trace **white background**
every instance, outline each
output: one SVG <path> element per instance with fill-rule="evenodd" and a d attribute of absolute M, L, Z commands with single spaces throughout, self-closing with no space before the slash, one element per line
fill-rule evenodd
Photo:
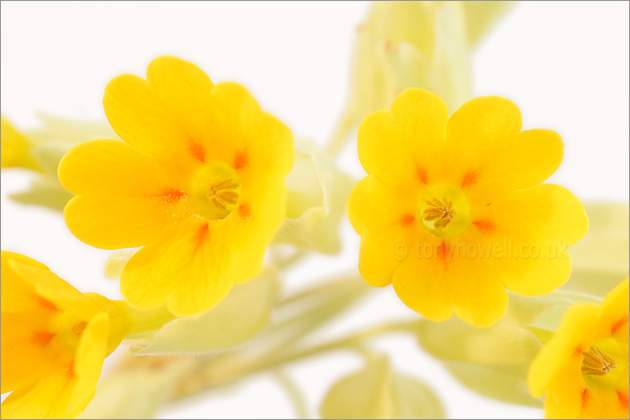
<path fill-rule="evenodd" d="M 194 61 L 216 81 L 234 80 L 247 86 L 264 108 L 282 119 L 297 136 L 326 142 L 343 107 L 348 90 L 349 64 L 356 28 L 365 15 L 369 4 L 357 2 L 263 3 L 95 3 L 2 3 L 1 81 L 2 113 L 22 129 L 34 127 L 36 110 L 71 117 L 104 118 L 101 102 L 104 86 L 111 77 L 127 72 L 143 75 L 148 63 L 158 55 L 171 54 Z M 551 128 L 564 137 L 566 151 L 563 166 L 550 180 L 568 187 L 584 200 L 628 201 L 629 31 L 627 2 L 531 2 L 517 4 L 477 49 L 473 57 L 474 95 L 498 94 L 512 99 L 521 108 L 525 128 Z M 118 284 L 104 279 L 101 270 L 109 252 L 92 249 L 69 235 L 59 214 L 38 208 L 18 205 L 7 199 L 8 193 L 26 188 L 32 175 L 19 169 L 2 171 L 2 249 L 24 253 L 49 265 L 52 270 L 84 291 L 96 291 L 118 298 Z M 392 336 L 374 341 L 376 347 L 391 354 L 395 366 L 429 383 L 439 393 L 451 417 L 490 418 L 541 417 L 542 411 L 498 403 L 477 396 L 454 381 L 439 364 L 422 352 L 411 338 Z M 227 391 L 208 395 L 198 401 L 162 410 L 162 417 L 291 417 L 291 406 L 269 377 L 262 375 Z M 288 371 L 307 393 L 312 415 L 333 380 L 361 366 L 351 354 L 338 353 L 295 365 Z M 345 245 L 341 256 L 313 258 L 291 272 L 286 280 L 288 289 L 316 281 L 326 275 L 357 266 L 358 239 L 345 220 L 342 232 Z M 369 301 L 330 329 L 330 336 L 391 319 L 414 316 L 388 288 L 378 290 Z M 337 161 L 345 171 L 361 177 L 355 146 L 349 146 Z"/>

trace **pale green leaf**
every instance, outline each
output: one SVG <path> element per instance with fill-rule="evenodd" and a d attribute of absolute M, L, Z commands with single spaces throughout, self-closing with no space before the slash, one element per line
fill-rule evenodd
<path fill-rule="evenodd" d="M 197 317 L 182 318 L 176 319 L 166 324 L 157 332 L 146 345 L 139 345 L 139 340 L 148 338 L 146 333 L 139 337 L 130 337 L 130 342 L 134 344 L 132 353 L 138 355 L 159 355 L 185 353 L 202 353 L 239 346 L 257 335 L 268 325 L 273 307 L 277 297 L 279 285 L 275 270 L 267 267 L 257 278 L 247 283 L 235 285 L 229 294 L 221 303 L 211 310 Z"/>
<path fill-rule="evenodd" d="M 507 10 L 514 5 L 513 2 L 501 1 L 462 1 L 464 7 L 466 18 L 466 23 L 468 38 L 470 45 L 474 45 L 478 43 L 488 31 L 491 27 Z"/>
<path fill-rule="evenodd" d="M 154 418 L 158 410 L 171 394 L 179 379 L 183 378 L 196 365 L 192 359 L 184 358 L 171 358 L 167 360 L 145 357 L 147 358 L 138 358 L 137 363 L 115 371 L 105 378 L 101 380 L 97 386 L 95 396 L 79 417 L 83 419 L 109 418 L 114 419 Z"/>
<path fill-rule="evenodd" d="M 339 150 L 348 136 L 348 132 L 368 114 L 381 109 L 388 109 L 394 98 L 406 87 L 419 87 L 434 93 L 443 98 L 452 113 L 471 96 L 471 67 L 470 62 L 471 48 L 501 15 L 508 6 L 503 2 L 480 2 L 440 2 L 434 1 L 412 2 L 374 2 L 366 18 L 358 29 L 351 70 L 351 86 L 349 101 L 327 150 L 332 154 Z"/>
<path fill-rule="evenodd" d="M 26 204 L 43 206 L 58 211 L 62 211 L 65 205 L 72 195 L 62 187 L 57 178 L 42 174 L 37 176 L 28 189 L 24 191 L 10 194 L 10 198 L 15 201 L 21 203 Z"/>
<path fill-rule="evenodd" d="M 33 182 L 25 191 L 10 195 L 12 199 L 20 203 L 44 206 L 61 212 L 72 195 L 63 188 L 58 181 L 57 174 L 57 168 L 60 160 L 70 148 L 80 143 L 95 139 L 119 139 L 107 122 L 88 121 L 79 119 L 62 118 L 46 114 L 37 114 L 43 125 L 39 128 L 24 132 L 23 136 L 29 141 L 28 159 L 33 161 L 38 169 Z"/>
<path fill-rule="evenodd" d="M 417 330 L 420 343 L 426 350 L 442 362 L 462 384 L 484 396 L 510 403 L 532 406 L 539 406 L 541 402 L 530 397 L 527 391 L 526 376 L 529 365 L 544 343 L 550 338 L 567 308 L 577 302 L 598 302 L 597 298 L 589 295 L 563 291 L 558 291 L 548 295 L 537 297 L 528 297 L 510 294 L 510 302 L 506 316 L 492 327 L 483 329 L 473 327 L 456 318 L 441 323 L 421 322 Z"/>
<path fill-rule="evenodd" d="M 137 251 L 138 250 L 129 250 L 117 251 L 112 254 L 108 259 L 105 264 L 104 269 L 104 274 L 106 278 L 112 280 L 116 280 L 120 279 L 123 270 L 130 259 Z"/>
<path fill-rule="evenodd" d="M 322 418 L 336 418 L 351 419 L 358 418 L 381 419 L 410 418 L 414 419 L 431 418 L 444 418 L 445 414 L 440 401 L 431 389 L 416 379 L 393 371 L 385 357 L 376 357 L 369 360 L 364 368 L 357 372 L 341 379 L 332 386 L 325 398 L 320 408 Z"/>
<path fill-rule="evenodd" d="M 466 31 L 465 15 L 460 4 L 453 2 L 446 2 L 435 12 L 435 46 L 434 53 L 431 58 L 428 74 L 429 83 L 425 88 L 439 95 L 445 101 L 451 113 L 455 111 L 467 100 L 471 98 L 470 56 Z"/>
<path fill-rule="evenodd" d="M 345 204 L 354 182 L 352 178 L 340 171 L 328 157 L 319 149 L 315 143 L 307 141 L 297 141 L 295 145 L 296 153 L 294 165 L 286 180 L 288 192 L 287 203 L 287 216 L 274 239 L 278 243 L 285 243 L 330 254 L 338 252 L 340 248 L 340 242 L 338 232 L 338 225 L 345 211 Z"/>
<path fill-rule="evenodd" d="M 585 207 L 590 223 L 588 232 L 582 240 L 569 248 L 573 268 L 571 277 L 563 289 L 587 293 L 598 296 L 603 297 L 628 276 L 630 248 L 629 243 L 629 209 L 628 204 L 614 203 L 587 203 Z"/>
<path fill-rule="evenodd" d="M 542 400 L 532 397 L 529 393 L 525 379 L 527 374 L 528 366 L 524 364 L 511 366 L 504 366 L 482 365 L 471 363 L 452 361 L 447 361 L 443 364 L 451 373 L 454 377 L 467 387 L 486 397 L 513 404 L 535 407 L 542 407 Z"/>
<path fill-rule="evenodd" d="M 45 113 L 38 113 L 37 116 L 43 123 L 43 127 L 28 131 L 25 134 L 36 143 L 40 144 L 45 143 L 52 143 L 66 144 L 68 149 L 75 145 L 86 141 L 100 139 L 120 139 L 111 127 L 106 121 L 59 117 Z"/>

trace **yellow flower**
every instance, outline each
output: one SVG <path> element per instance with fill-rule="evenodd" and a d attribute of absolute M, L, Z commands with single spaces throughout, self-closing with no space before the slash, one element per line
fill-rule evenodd
<path fill-rule="evenodd" d="M 115 304 L 101 296 L 81 293 L 51 272 L 46 266 L 23 255 L 2 251 L 1 258 L 2 283 L 1 298 L 1 359 L 2 364 L 1 383 L 2 393 L 12 392 L 2 404 L 2 418 L 54 418 L 77 417 L 93 396 L 104 358 L 118 345 L 130 327 L 126 317 L 115 311 Z"/>
<path fill-rule="evenodd" d="M 348 202 L 348 213 L 351 223 L 362 238 L 359 267 L 361 274 L 370 285 L 380 287 L 393 283 L 394 289 L 405 304 L 430 320 L 439 321 L 447 319 L 454 313 L 463 320 L 475 326 L 490 326 L 505 313 L 507 302 L 506 288 L 519 294 L 533 296 L 549 293 L 565 283 L 571 273 L 571 263 L 565 247 L 578 241 L 586 233 L 588 221 L 582 204 L 572 193 L 560 186 L 541 183 L 555 171 L 563 158 L 563 143 L 555 132 L 541 129 L 521 131 L 521 113 L 511 101 L 497 97 L 480 97 L 467 102 L 449 119 L 448 109 L 439 97 L 420 89 L 407 89 L 394 101 L 389 112 L 384 110 L 368 115 L 361 124 L 358 137 L 359 158 L 368 175 L 355 186 Z"/>
<path fill-rule="evenodd" d="M 545 413 L 547 418 L 628 418 L 629 360 L 628 342 L 629 288 L 628 278 L 609 293 L 600 305 L 588 304 L 576 304 L 567 310 L 555 334 L 547 344 L 537 355 L 530 367 L 528 377 L 528 385 L 532 395 L 539 397 L 545 394 Z"/>
<path fill-rule="evenodd" d="M 127 74 L 114 78 L 106 88 L 103 102 L 106 115 L 114 130 L 125 141 L 95 140 L 76 146 L 60 161 L 59 176 L 62 185 L 75 195 L 63 211 L 67 226 L 77 238 L 95 247 L 106 249 L 143 247 L 126 265 L 121 276 L 121 292 L 131 305 L 143 309 L 156 308 L 166 304 L 171 312 L 179 316 L 195 315 L 210 309 L 224 298 L 234 284 L 252 279 L 260 272 L 265 252 L 284 216 L 286 191 L 283 179 L 291 168 L 294 156 L 291 133 L 281 122 L 261 110 L 258 104 L 244 88 L 234 83 L 213 84 L 207 75 L 193 64 L 173 57 L 159 57 L 148 66 L 146 79 Z"/>
<path fill-rule="evenodd" d="M 40 167 L 31 155 L 30 150 L 32 145 L 28 138 L 23 135 L 14 128 L 10 122 L 1 116 L 0 127 L 1 134 L 0 143 L 0 168 L 21 167 L 29 169 L 40 170 Z"/>

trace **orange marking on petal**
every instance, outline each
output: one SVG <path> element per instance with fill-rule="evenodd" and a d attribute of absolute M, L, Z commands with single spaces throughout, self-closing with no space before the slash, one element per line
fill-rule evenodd
<path fill-rule="evenodd" d="M 75 336 L 80 337 L 81 337 L 82 334 L 87 325 L 88 324 L 84 321 L 80 321 L 80 322 L 74 325 L 72 329 L 73 332 Z"/>
<path fill-rule="evenodd" d="M 589 396 L 588 392 L 588 388 L 584 388 L 581 394 L 581 398 L 582 408 L 584 409 L 588 401 Z"/>
<path fill-rule="evenodd" d="M 415 216 L 411 214 L 406 214 L 402 216 L 400 222 L 403 226 L 408 226 L 412 225 L 415 220 Z"/>
<path fill-rule="evenodd" d="M 419 167 L 418 167 L 416 171 L 416 178 L 424 184 L 426 185 L 428 181 L 426 169 Z"/>
<path fill-rule="evenodd" d="M 237 171 L 238 170 L 243 168 L 249 164 L 249 158 L 247 153 L 243 152 L 240 153 L 238 153 L 235 157 L 234 163 L 234 167 Z"/>
<path fill-rule="evenodd" d="M 625 410 L 628 410 L 629 408 L 629 398 L 628 394 L 625 394 L 619 391 L 617 391 L 617 394 L 619 402 Z"/>
<path fill-rule="evenodd" d="M 574 350 L 572 356 L 577 356 L 582 355 L 582 347 L 580 346 L 576 346 Z"/>
<path fill-rule="evenodd" d="M 67 378 L 71 379 L 75 377 L 74 367 L 73 364 L 69 364 L 64 373 Z"/>
<path fill-rule="evenodd" d="M 446 262 L 450 261 L 451 254 L 451 250 L 445 242 L 443 241 L 437 248 L 437 253 L 438 257 Z"/>
<path fill-rule="evenodd" d="M 464 174 L 463 179 L 461 185 L 462 188 L 468 186 L 475 184 L 477 181 L 477 174 L 472 171 L 468 171 Z"/>
<path fill-rule="evenodd" d="M 241 204 L 240 204 L 238 208 L 238 213 L 240 217 L 245 219 L 251 217 L 251 212 L 249 204 L 245 203 Z"/>
<path fill-rule="evenodd" d="M 195 245 L 194 250 L 195 253 L 200 247 L 206 239 L 207 236 L 209 232 L 209 227 L 208 223 L 207 223 L 200 227 L 195 236 L 193 240 Z"/>
<path fill-rule="evenodd" d="M 53 311 L 56 311 L 57 309 L 56 305 L 46 299 L 43 298 L 39 296 L 36 296 L 37 302 L 42 308 Z"/>
<path fill-rule="evenodd" d="M 203 147 L 197 143 L 193 142 L 191 142 L 189 148 L 191 155 L 201 162 L 205 162 L 205 151 Z"/>
<path fill-rule="evenodd" d="M 170 188 L 165 190 L 160 194 L 157 196 L 166 203 L 172 203 L 178 201 L 183 198 L 187 195 L 186 193 L 180 190 L 172 188 Z"/>
<path fill-rule="evenodd" d="M 626 315 L 624 316 L 613 324 L 611 328 L 611 334 L 615 334 L 618 330 L 626 324 L 627 324 L 629 319 L 628 315 Z"/>
<path fill-rule="evenodd" d="M 488 220 L 477 220 L 479 221 L 474 221 L 473 223 L 481 232 L 486 233 L 490 233 L 494 232 L 495 228 L 495 227 L 494 223 Z"/>
<path fill-rule="evenodd" d="M 32 341 L 36 344 L 40 346 L 45 347 L 51 340 L 51 339 L 56 335 L 45 331 L 36 331 L 32 337 Z"/>

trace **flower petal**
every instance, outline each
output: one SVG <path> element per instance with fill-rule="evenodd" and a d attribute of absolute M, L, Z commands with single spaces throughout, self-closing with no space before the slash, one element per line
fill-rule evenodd
<path fill-rule="evenodd" d="M 4 418 L 74 418 L 80 414 L 80 410 L 72 411 L 68 409 L 72 391 L 77 379 L 67 374 L 68 370 L 67 366 L 57 366 L 57 372 L 43 376 L 34 386 L 24 389 L 20 389 L 13 392 L 4 400 L 1 406 L 1 417 Z"/>
<path fill-rule="evenodd" d="M 506 291 L 497 278 L 486 275 L 487 271 L 479 265 L 489 266 L 490 261 L 468 260 L 453 258 L 452 250 L 445 250 L 445 244 L 433 244 L 427 243 L 419 248 L 419 253 L 412 256 L 402 264 L 394 274 L 394 289 L 403 302 L 409 307 L 432 321 L 444 321 L 454 313 L 465 322 L 478 327 L 488 327 L 500 319 L 506 311 L 508 299 Z M 485 275 L 473 275 L 476 271 Z M 475 269 L 470 269 L 474 263 Z"/>
<path fill-rule="evenodd" d="M 161 168 L 153 157 L 121 141 L 115 140 L 95 140 L 80 144 L 71 149 L 62 159 L 59 165 L 58 177 L 61 183 L 71 193 L 105 197 L 134 196 L 140 196 L 152 193 L 156 194 L 170 186 L 175 187 L 173 180 L 175 174 L 168 174 Z"/>
<path fill-rule="evenodd" d="M 103 363 L 106 356 L 107 340 L 109 334 L 110 322 L 109 314 L 103 313 L 99 313 L 89 321 L 83 333 L 75 355 L 73 370 L 75 375 L 78 379 L 71 396 L 68 406 L 68 411 L 80 413 L 92 398 L 94 394 L 96 385 L 100 376 Z"/>
<path fill-rule="evenodd" d="M 522 123 L 520 111 L 514 103 L 507 99 L 495 96 L 488 96 L 475 98 L 466 102 L 449 119 L 446 131 L 447 142 L 456 150 L 462 150 L 462 154 L 474 157 L 493 149 L 502 143 L 518 135 L 522 127 Z"/>
<path fill-rule="evenodd" d="M 438 169 L 436 163 L 444 146 L 445 130 L 448 118 L 448 109 L 442 100 L 437 96 L 421 89 L 411 88 L 405 90 L 393 103 L 389 112 L 379 111 L 369 115 L 363 121 L 358 132 L 358 152 L 361 163 L 366 172 L 390 184 L 414 183 L 420 186 L 426 184 Z"/>
<path fill-rule="evenodd" d="M 357 184 L 352 192 L 347 205 L 348 216 L 355 230 L 362 236 L 361 241 L 359 264 L 359 270 L 366 283 L 376 287 L 381 287 L 391 283 L 394 271 L 409 254 L 415 252 L 415 245 L 414 234 L 417 223 L 415 216 L 415 200 L 403 191 L 398 191 L 391 189 L 372 175 L 368 175 Z"/>
<path fill-rule="evenodd" d="M 216 85 L 212 90 L 212 105 L 210 113 L 207 117 L 209 122 L 208 133 L 202 140 L 203 147 L 206 151 L 206 160 L 220 160 L 234 167 L 244 185 L 254 183 L 263 178 L 274 176 L 284 177 L 290 172 L 293 163 L 294 155 L 292 134 L 284 124 L 271 115 L 263 111 L 249 92 L 242 86 L 235 83 L 226 82 Z"/>
<path fill-rule="evenodd" d="M 178 316 L 197 315 L 210 309 L 221 301 L 231 289 L 233 283 L 251 280 L 261 269 L 265 252 L 284 216 L 286 190 L 282 178 L 272 182 L 262 183 L 243 192 L 239 206 L 230 216 L 220 221 L 208 222 L 198 219 L 189 219 L 168 230 L 153 243 L 140 250 L 127 264 L 121 276 L 121 291 L 131 305 L 144 309 L 156 308 L 166 303 L 170 311 Z"/>
<path fill-rule="evenodd" d="M 197 145 L 192 137 L 188 127 L 184 127 L 180 123 L 158 96 L 145 79 L 129 74 L 124 74 L 111 80 L 106 87 L 103 102 L 105 113 L 113 129 L 126 143 L 154 156 L 160 158 L 163 164 L 167 164 L 182 172 L 187 173 L 191 168 L 200 163 Z"/>
<path fill-rule="evenodd" d="M 114 249 L 138 247 L 152 242 L 172 219 L 172 207 L 159 198 L 129 197 L 108 198 L 89 196 L 76 196 L 69 201 L 64 210 L 64 219 L 69 230 L 80 240 L 90 245 L 103 249 Z"/>
<path fill-rule="evenodd" d="M 552 184 L 542 184 L 535 187 L 514 191 L 501 200 L 479 208 L 473 214 L 473 225 L 465 239 L 478 246 L 478 253 L 494 258 L 494 263 L 490 268 L 494 271 L 498 271 L 503 283 L 508 289 L 517 293 L 532 296 L 546 294 L 558 288 L 568 280 L 571 272 L 571 260 L 565 248 L 581 239 L 585 234 L 588 227 L 588 219 L 582 203 L 568 189 Z"/>
<path fill-rule="evenodd" d="M 600 316 L 600 330 L 598 334 L 601 337 L 611 336 L 615 337 L 620 344 L 625 344 L 627 351 L 628 341 L 629 321 L 628 317 L 629 307 L 629 281 L 627 277 L 607 295 L 602 303 L 602 310 Z"/>
<path fill-rule="evenodd" d="M 48 350 L 46 345 L 39 345 L 41 341 L 37 340 L 38 335 L 47 328 L 42 319 L 5 311 L 3 306 L 2 314 L 1 343 L 1 392 L 4 393 L 24 388 L 35 382 L 40 378 L 45 376 L 53 369 L 55 360 L 54 355 Z"/>
<path fill-rule="evenodd" d="M 563 144 L 559 135 L 552 130 L 536 129 L 521 132 L 522 125 L 520 112 L 514 103 L 506 99 L 492 96 L 476 98 L 464 104 L 449 120 L 447 131 L 447 147 L 450 161 L 449 170 L 445 175 L 448 182 L 466 188 L 473 195 L 486 197 L 495 197 L 502 191 L 534 186 L 544 181 L 556 171 L 562 161 L 563 153 Z"/>
<path fill-rule="evenodd" d="M 198 145 L 206 134 L 207 126 L 211 124 L 208 118 L 210 103 L 210 96 L 213 89 L 213 83 L 206 73 L 193 63 L 171 56 L 163 56 L 155 59 L 150 63 L 147 69 L 147 82 L 157 97 L 166 108 L 175 121 L 184 129 L 194 143 Z"/>
<path fill-rule="evenodd" d="M 545 400 L 544 409 L 546 418 L 557 418 L 561 419 L 580 418 L 591 418 L 581 416 L 582 413 L 583 401 L 589 399 L 588 397 L 584 398 L 585 382 L 580 369 L 581 358 L 575 357 L 574 360 L 570 360 L 558 369 L 552 371 L 555 376 L 550 383 L 548 391 L 545 396 Z M 597 416 L 595 418 L 601 418 Z"/>
<path fill-rule="evenodd" d="M 233 256 L 226 252 L 224 245 L 229 243 L 225 237 L 218 237 L 209 228 L 208 222 L 200 220 L 187 220 L 181 224 L 169 228 L 152 243 L 144 247 L 133 256 L 127 264 L 121 275 L 121 292 L 130 305 L 142 309 L 153 309 L 164 305 L 177 288 L 196 289 L 188 297 L 187 308 L 169 307 L 176 315 L 190 315 L 194 313 L 200 313 L 218 303 L 230 290 L 231 283 L 225 274 L 225 267 L 231 263 Z"/>
<path fill-rule="evenodd" d="M 532 395 L 539 397 L 543 394 L 558 371 L 573 357 L 581 364 L 581 353 L 591 345 L 595 338 L 597 317 L 599 313 L 599 306 L 590 304 L 575 304 L 568 309 L 562 319 L 557 331 L 548 343 L 537 355 L 530 366 L 528 374 L 528 386 Z"/>

